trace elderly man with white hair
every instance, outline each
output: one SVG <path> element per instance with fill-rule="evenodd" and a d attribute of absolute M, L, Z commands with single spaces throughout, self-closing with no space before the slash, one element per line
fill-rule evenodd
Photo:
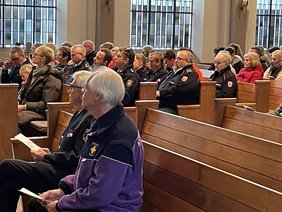
<path fill-rule="evenodd" d="M 136 127 L 129 117 L 125 114 L 123 105 L 121 103 L 125 93 L 124 83 L 118 73 L 106 67 L 100 67 L 97 71 L 93 73 L 86 83 L 83 97 L 82 98 L 84 108 L 96 119 L 91 128 L 87 142 L 83 148 L 80 160 L 76 171 L 74 175 L 70 175 L 62 179 L 59 185 L 59 189 L 51 190 L 41 194 L 42 199 L 42 203 L 48 211 L 121 211 L 126 212 L 138 211 L 142 203 L 142 197 L 143 191 L 142 187 L 143 149 L 140 137 Z"/>

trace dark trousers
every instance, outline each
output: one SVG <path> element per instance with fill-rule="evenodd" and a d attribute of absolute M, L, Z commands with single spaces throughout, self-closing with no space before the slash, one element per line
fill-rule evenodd
<path fill-rule="evenodd" d="M 51 164 L 43 162 L 27 162 L 19 160 L 4 160 L 0 165 L 0 207 L 1 211 L 6 212 L 16 212 L 17 203 L 19 198 L 19 194 L 18 190 L 24 187 L 36 193 L 40 193 L 48 190 L 56 188 L 61 178 L 62 178 L 71 173 L 69 173 L 63 170 L 55 168 Z"/>

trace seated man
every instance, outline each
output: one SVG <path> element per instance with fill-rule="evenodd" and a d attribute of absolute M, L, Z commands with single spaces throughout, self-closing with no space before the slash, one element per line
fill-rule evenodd
<path fill-rule="evenodd" d="M 86 50 L 84 46 L 79 44 L 78 44 L 71 47 L 71 58 L 73 63 L 74 63 L 71 68 L 70 68 L 68 73 L 65 72 L 66 78 L 64 79 L 64 83 L 69 84 L 72 82 L 72 75 L 76 72 L 81 70 L 85 70 L 92 71 L 92 69 L 86 60 Z"/>
<path fill-rule="evenodd" d="M 1 81 L 3 83 L 18 83 L 19 85 L 19 90 L 21 87 L 22 80 L 19 71 L 22 66 L 26 64 L 30 64 L 30 62 L 28 58 L 26 56 L 23 49 L 22 48 L 18 46 L 13 46 L 15 47 L 12 47 L 9 53 L 9 57 L 4 61 L 4 69 L 2 70 Z M 9 70 L 10 68 L 10 72 Z"/>
<path fill-rule="evenodd" d="M 157 51 L 156 51 L 149 53 L 149 68 L 147 71 L 147 76 L 144 80 L 144 81 L 151 82 L 156 82 L 161 79 L 168 74 L 168 71 L 165 69 L 164 64 L 164 57 L 162 53 Z"/>
<path fill-rule="evenodd" d="M 122 78 L 115 72 L 106 67 L 100 67 L 89 79 L 86 84 L 83 99 L 83 106 L 93 115 L 96 120 L 91 127 L 87 142 L 84 146 L 82 152 L 78 167 L 74 175 L 70 175 L 61 180 L 59 185 L 59 189 L 50 190 L 41 194 L 42 199 L 42 203 L 48 211 L 119 211 L 138 212 L 142 202 L 142 196 L 143 150 L 142 143 L 137 128 L 128 116 L 124 113 L 124 109 L 121 103 L 124 96 L 125 90 Z M 30 205 L 30 211 L 37 211 L 35 208 L 35 203 Z"/>
<path fill-rule="evenodd" d="M 75 172 L 78 163 L 78 159 L 82 148 L 86 141 L 85 133 L 87 133 L 90 127 L 90 123 L 93 118 L 86 110 L 82 108 L 81 95 L 82 97 L 82 88 L 87 78 L 93 73 L 86 71 L 83 71 L 74 73 L 74 80 L 71 85 L 70 90 L 70 102 L 77 110 L 63 134 L 59 149 L 52 153 L 44 148 L 36 150 L 32 150 L 31 153 L 36 162 L 27 162 L 20 160 L 4 160 L 0 165 L 0 207 L 6 211 L 14 212 L 16 209 L 19 196 L 18 189 L 24 187 L 35 192 L 42 192 L 46 190 L 56 188 L 61 178 Z"/>
<path fill-rule="evenodd" d="M 176 114 L 176 109 L 177 105 L 192 104 L 197 104 L 199 101 L 199 89 L 200 91 L 199 77 L 193 67 L 193 55 L 188 49 L 184 49 L 177 52 L 176 62 L 177 70 L 169 72 L 169 74 L 161 80 L 159 84 L 157 89 L 156 96 L 160 101 L 160 110 Z"/>
<path fill-rule="evenodd" d="M 140 81 L 139 77 L 135 71 L 133 69 L 133 64 L 135 57 L 135 52 L 130 48 L 125 48 L 127 49 L 121 48 L 123 49 L 120 49 L 116 56 L 114 58 L 114 65 L 115 69 L 120 76 L 122 77 L 125 87 L 125 94 L 124 98 L 122 102 L 125 107 L 132 106 L 136 105 L 135 104 L 135 100 L 139 99 L 138 98 L 138 93 Z"/>
<path fill-rule="evenodd" d="M 232 71 L 230 65 L 232 60 L 230 55 L 229 52 L 224 51 L 220 51 L 216 56 L 214 62 L 216 71 L 210 76 L 210 80 L 212 81 L 216 81 L 216 98 L 227 98 L 236 97 L 237 91 L 237 80 L 235 75 Z"/>

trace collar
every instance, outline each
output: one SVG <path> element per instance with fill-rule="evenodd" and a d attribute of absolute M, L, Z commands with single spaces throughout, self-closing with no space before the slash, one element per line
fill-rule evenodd
<path fill-rule="evenodd" d="M 89 136 L 93 136 L 101 134 L 103 132 L 117 122 L 124 114 L 124 108 L 122 104 L 121 103 L 119 104 L 100 117 L 95 121 L 92 124 Z"/>

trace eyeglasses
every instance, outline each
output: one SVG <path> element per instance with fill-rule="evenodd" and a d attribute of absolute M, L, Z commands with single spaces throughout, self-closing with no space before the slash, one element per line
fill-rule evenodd
<path fill-rule="evenodd" d="M 73 90 L 74 88 L 83 89 L 82 87 L 70 84 L 69 87 L 70 90 Z"/>
<path fill-rule="evenodd" d="M 176 57 L 176 60 L 178 60 L 181 61 L 179 60 L 186 61 L 187 61 L 187 59 L 179 57 Z"/>
<path fill-rule="evenodd" d="M 214 60 L 214 64 L 217 65 L 225 64 L 225 62 L 215 61 Z"/>
<path fill-rule="evenodd" d="M 44 56 L 37 53 L 35 53 L 34 52 L 33 57 L 37 56 L 44 57 Z"/>

